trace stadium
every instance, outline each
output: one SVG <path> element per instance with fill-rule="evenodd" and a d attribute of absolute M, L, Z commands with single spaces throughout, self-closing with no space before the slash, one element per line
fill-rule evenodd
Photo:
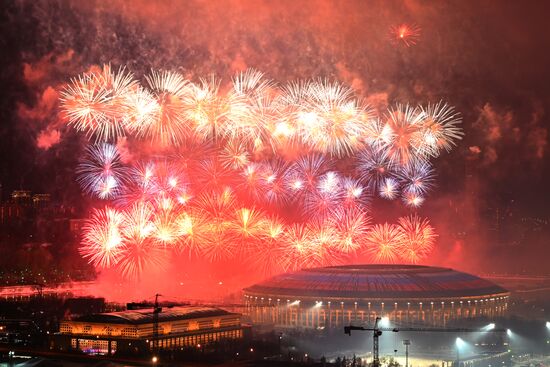
<path fill-rule="evenodd" d="M 373 323 L 377 316 L 402 325 L 411 324 L 444 327 L 450 322 L 481 317 L 491 319 L 506 314 L 510 293 L 496 284 L 473 275 L 447 268 L 412 265 L 350 265 L 307 269 L 291 273 L 281 274 L 244 289 L 245 308 L 252 321 L 258 324 L 271 324 L 280 327 L 322 329 L 339 327 L 353 323 Z"/>

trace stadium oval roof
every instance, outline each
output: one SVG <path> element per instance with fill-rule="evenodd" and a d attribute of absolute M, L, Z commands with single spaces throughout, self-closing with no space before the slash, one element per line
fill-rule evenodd
<path fill-rule="evenodd" d="M 154 315 L 152 307 L 147 309 L 129 310 L 125 311 L 85 315 L 76 319 L 76 321 L 94 323 L 132 324 L 142 324 L 153 323 L 154 319 Z M 161 312 L 158 315 L 158 322 L 177 320 L 193 319 L 220 316 L 231 315 L 231 313 L 221 309 L 209 307 L 188 306 L 182 307 L 163 307 Z"/>
<path fill-rule="evenodd" d="M 502 296 L 510 294 L 507 290 L 489 281 L 470 274 L 446 268 L 412 265 L 350 265 L 305 269 L 296 272 L 281 274 L 244 289 L 244 293 L 249 296 L 260 296 L 297 299 L 304 298 L 315 298 L 319 299 L 334 298 L 357 299 L 427 299 L 476 298 L 484 296 Z"/>

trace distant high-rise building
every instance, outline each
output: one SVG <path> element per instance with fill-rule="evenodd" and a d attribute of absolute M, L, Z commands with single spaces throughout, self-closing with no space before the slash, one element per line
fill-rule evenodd
<path fill-rule="evenodd" d="M 78 237 L 82 234 L 83 226 L 85 225 L 86 221 L 85 219 L 70 219 L 69 222 L 69 230 L 74 237 Z"/>
<path fill-rule="evenodd" d="M 47 207 L 50 203 L 51 199 L 51 195 L 49 194 L 36 194 L 32 196 L 33 207 L 36 209 L 41 209 Z"/>
<path fill-rule="evenodd" d="M 23 214 L 23 211 L 21 207 L 15 204 L 11 203 L 5 203 L 0 206 L 0 224 L 5 224 L 14 220 L 17 219 L 21 218 Z"/>
<path fill-rule="evenodd" d="M 11 197 L 13 203 L 23 206 L 31 206 L 32 200 L 32 198 L 31 191 L 25 190 L 16 190 L 12 192 Z"/>

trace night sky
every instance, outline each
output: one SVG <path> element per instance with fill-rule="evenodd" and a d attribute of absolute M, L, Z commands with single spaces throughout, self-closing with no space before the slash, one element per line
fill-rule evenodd
<path fill-rule="evenodd" d="M 436 260 L 456 258 L 446 264 L 479 270 L 493 270 L 484 263 L 498 251 L 503 255 L 495 270 L 503 271 L 513 262 L 515 270 L 521 270 L 534 260 L 536 268 L 544 269 L 543 259 L 548 258 L 548 223 L 535 243 L 530 240 L 502 248 L 498 235 L 488 230 L 493 226 L 495 209 L 506 217 L 505 223 L 519 223 L 526 218 L 549 219 L 550 162 L 548 153 L 550 97 L 550 35 L 547 24 L 550 8 L 546 1 L 274 1 L 19 1 L 1 0 L 0 20 L 0 179 L 4 201 L 13 189 L 23 189 L 52 193 L 54 200 L 86 210 L 88 205 L 75 181 L 74 170 L 87 139 L 65 126 L 58 113 L 59 92 L 72 77 L 104 63 L 126 67 L 140 79 L 151 69 L 177 70 L 191 79 L 214 73 L 227 80 L 236 72 L 253 66 L 278 82 L 317 77 L 325 77 L 351 84 L 371 105 L 382 110 L 398 102 L 416 104 L 443 100 L 456 107 L 463 117 L 464 138 L 451 153 L 442 155 L 436 162 L 438 186 L 421 212 L 431 218 L 441 235 L 442 244 Z M 415 24 L 422 30 L 417 44 L 409 47 L 392 42 L 389 27 L 402 23 Z M 471 232 L 464 243 L 445 235 L 456 222 L 454 215 L 460 215 L 464 229 Z"/>

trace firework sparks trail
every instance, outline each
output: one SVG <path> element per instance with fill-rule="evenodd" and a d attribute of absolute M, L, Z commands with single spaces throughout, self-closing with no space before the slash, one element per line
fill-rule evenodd
<path fill-rule="evenodd" d="M 165 266 L 167 261 L 167 255 L 153 237 L 157 230 L 154 222 L 155 218 L 155 210 L 153 206 L 146 202 L 136 202 L 129 208 L 122 213 L 123 217 L 123 222 L 121 228 L 125 245 L 120 254 L 120 258 L 117 265 L 124 277 L 131 279 L 139 279 L 143 271 L 148 268 L 161 268 Z"/>
<path fill-rule="evenodd" d="M 280 219 L 275 217 L 276 218 L 266 218 L 263 222 L 264 231 L 262 231 L 260 241 L 253 241 L 250 251 L 247 257 L 247 262 L 249 262 L 256 268 L 262 269 L 263 272 L 266 276 L 284 271 L 287 264 L 281 261 L 285 255 L 285 247 L 289 244 L 284 240 L 285 232 L 285 225 Z"/>
<path fill-rule="evenodd" d="M 128 103 L 128 99 L 137 87 L 137 82 L 133 79 L 133 75 L 120 68 L 118 72 L 113 72 L 109 65 L 105 65 L 102 70 L 95 70 L 73 79 L 61 94 L 61 106 L 67 118 L 69 124 L 73 126 L 79 131 L 83 131 L 89 136 L 95 137 L 96 141 L 113 141 L 119 136 L 124 135 L 124 129 L 131 111 L 131 107 Z"/>
<path fill-rule="evenodd" d="M 388 137 L 389 143 L 386 149 L 386 153 L 390 161 L 395 164 L 401 165 L 405 165 L 415 158 L 423 158 L 415 156 L 415 153 L 423 150 L 415 144 L 422 140 L 418 138 L 421 133 L 421 129 L 422 115 L 417 108 L 412 108 L 409 106 L 399 105 L 394 109 L 390 109 L 386 117 L 386 123 L 383 129 L 385 130 L 384 135 Z"/>
<path fill-rule="evenodd" d="M 429 163 L 422 160 L 411 162 L 400 171 L 398 176 L 405 195 L 411 193 L 417 195 L 424 195 L 433 188 L 434 180 L 434 174 L 433 169 Z"/>
<path fill-rule="evenodd" d="M 184 117 L 184 98 L 187 94 L 188 82 L 179 74 L 172 72 L 153 72 L 146 78 L 151 90 L 151 95 L 154 100 L 150 102 L 142 95 L 141 105 L 138 106 L 140 112 L 140 118 L 134 121 L 138 122 L 131 127 L 136 130 L 137 137 L 142 137 L 163 145 L 180 144 L 182 140 L 186 137 L 188 120 Z M 145 115 L 143 111 L 147 112 Z"/>
<path fill-rule="evenodd" d="M 463 135 L 462 129 L 456 125 L 462 122 L 459 115 L 452 106 L 448 106 L 441 101 L 435 104 L 430 104 L 426 107 L 421 106 L 422 122 L 421 134 L 419 134 L 420 141 L 415 144 L 421 149 L 424 149 L 430 156 L 437 157 L 440 153 L 443 147 L 447 152 L 451 150 L 456 140 L 460 140 Z"/>
<path fill-rule="evenodd" d="M 357 209 L 348 209 L 342 208 L 334 213 L 330 220 L 333 227 L 337 233 L 337 240 L 336 242 L 337 250 L 345 254 L 355 252 L 361 248 L 365 243 L 365 238 L 370 226 L 370 219 L 364 211 Z"/>
<path fill-rule="evenodd" d="M 357 162 L 359 176 L 360 180 L 366 183 L 370 183 L 373 187 L 374 190 L 381 189 L 382 185 L 389 179 L 395 177 L 398 166 L 395 165 L 390 159 L 385 149 L 374 147 L 375 148 L 364 149 L 359 155 Z"/>
<path fill-rule="evenodd" d="M 367 234 L 366 239 L 369 244 L 367 251 L 373 258 L 377 262 L 385 262 L 394 263 L 399 259 L 399 255 L 402 250 L 401 248 L 404 237 L 403 233 L 397 225 L 385 223 L 383 224 L 377 224 L 373 226 Z"/>
<path fill-rule="evenodd" d="M 428 221 L 415 215 L 400 218 L 397 224 L 371 224 L 370 213 L 374 206 L 384 204 L 377 196 L 390 201 L 401 198 L 405 206 L 413 210 L 422 204 L 433 187 L 435 174 L 430 160 L 451 149 L 462 136 L 459 117 L 453 108 L 441 102 L 418 107 L 398 105 L 382 116 L 376 116 L 356 98 L 353 90 L 339 83 L 322 80 L 301 81 L 279 86 L 258 71 L 249 70 L 234 77 L 228 87 L 214 77 L 193 82 L 172 71 L 151 72 L 145 79 L 148 85 L 140 86 L 131 74 L 122 69 L 116 72 L 107 66 L 100 70 L 87 73 L 72 80 L 62 93 L 61 109 L 68 125 L 94 139 L 76 170 L 83 192 L 109 203 L 108 209 L 94 210 L 86 226 L 80 252 L 96 267 L 114 267 L 126 278 L 137 278 L 148 268 L 163 268 L 174 251 L 216 262 L 228 259 L 241 259 L 264 269 L 266 273 L 344 262 L 351 256 L 369 255 L 372 261 L 405 261 L 415 263 L 426 258 L 433 249 L 436 235 Z M 114 144 L 121 135 L 127 138 L 135 158 L 124 164 Z"/>
<path fill-rule="evenodd" d="M 433 249 L 435 238 L 436 240 L 437 235 L 427 219 L 421 219 L 415 214 L 410 216 L 399 218 L 398 223 L 399 227 L 403 234 L 402 243 L 401 242 L 402 251 L 401 255 L 403 259 L 412 263 L 416 263 L 427 257 Z"/>
<path fill-rule="evenodd" d="M 420 27 L 414 24 L 408 25 L 410 24 L 401 24 L 399 25 L 390 27 L 390 37 L 393 42 L 402 44 L 408 47 L 415 45 L 419 41 L 421 31 Z"/>
<path fill-rule="evenodd" d="M 124 184 L 129 181 L 128 173 L 128 169 L 122 164 L 120 155 L 114 145 L 104 143 L 99 145 L 92 145 L 87 148 L 84 156 L 76 170 L 77 176 L 77 180 L 85 192 L 102 199 L 108 199 L 115 198 L 121 191 Z"/>
<path fill-rule="evenodd" d="M 81 254 L 91 262 L 95 266 L 102 268 L 110 267 L 116 264 L 119 260 L 124 247 L 121 229 L 123 218 L 121 213 L 111 208 L 105 208 L 101 210 L 96 209 L 84 229 L 85 234 L 80 249 Z"/>

